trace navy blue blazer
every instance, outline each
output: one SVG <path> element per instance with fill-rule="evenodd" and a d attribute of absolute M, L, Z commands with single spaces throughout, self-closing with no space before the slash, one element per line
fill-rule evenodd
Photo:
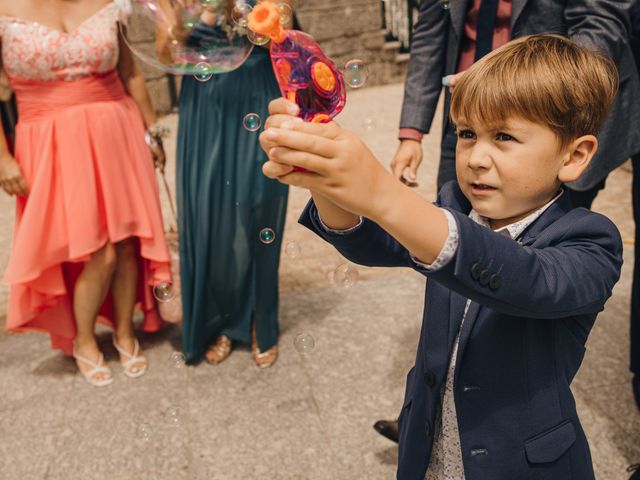
<path fill-rule="evenodd" d="M 457 222 L 460 237 L 458 249 L 452 260 L 437 272 L 427 272 L 412 260 L 407 249 L 376 224 L 366 218 L 360 228 L 346 235 L 326 232 L 321 226 L 315 206 L 311 201 L 299 221 L 332 244 L 350 261 L 367 266 L 410 266 L 428 277 L 422 327 L 415 364 L 407 376 L 405 397 L 399 420 L 399 450 L 398 479 L 423 480 L 430 459 L 434 438 L 434 427 L 440 406 L 440 395 L 467 298 L 472 300 L 461 334 L 454 380 L 454 392 L 466 480 L 534 479 L 555 480 L 586 480 L 594 478 L 588 443 L 578 418 L 570 385 L 583 359 L 586 339 L 597 315 L 602 309 L 620 275 L 622 260 L 622 243 L 617 227 L 606 217 L 582 208 L 572 210 L 566 193 L 554 202 L 521 236 L 521 244 L 476 223 L 467 217 L 472 207 L 455 182 L 449 182 L 441 190 L 437 204 L 451 211 Z"/>

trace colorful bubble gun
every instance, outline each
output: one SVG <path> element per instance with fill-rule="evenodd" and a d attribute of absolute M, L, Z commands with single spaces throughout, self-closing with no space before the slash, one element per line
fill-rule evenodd
<path fill-rule="evenodd" d="M 275 3 L 262 2 L 255 6 L 248 19 L 248 26 L 253 32 L 271 38 L 270 55 L 274 72 L 283 97 L 295 102 L 300 108 L 299 116 L 306 121 L 321 123 L 328 122 L 343 110 L 346 102 L 346 90 L 342 74 L 322 51 L 319 46 L 311 36 L 298 30 L 284 30 L 281 25 L 280 14 Z"/>

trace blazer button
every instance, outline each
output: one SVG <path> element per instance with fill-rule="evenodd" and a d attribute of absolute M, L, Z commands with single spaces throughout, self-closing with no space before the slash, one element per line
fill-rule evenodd
<path fill-rule="evenodd" d="M 489 452 L 488 451 L 487 449 L 483 448 L 478 448 L 474 449 L 471 449 L 470 454 L 475 457 L 476 456 L 487 456 Z"/>
<path fill-rule="evenodd" d="M 489 285 L 490 289 L 495 290 L 497 290 L 501 285 L 501 279 L 499 275 L 497 274 L 492 274 L 489 280 Z"/>
<path fill-rule="evenodd" d="M 487 270 L 483 270 L 480 275 L 479 283 L 483 286 L 487 286 L 490 280 L 491 275 L 489 271 Z"/>
<path fill-rule="evenodd" d="M 472 277 L 474 280 L 478 280 L 480 276 L 482 271 L 482 266 L 478 263 L 474 263 L 471 268 L 471 273 Z"/>
<path fill-rule="evenodd" d="M 427 371 L 424 375 L 424 380 L 425 384 L 429 387 L 433 387 L 435 383 L 435 376 L 431 371 Z"/>
<path fill-rule="evenodd" d="M 430 437 L 432 433 L 432 429 L 431 425 L 429 421 L 428 420 L 425 424 L 425 433 L 427 437 Z"/>

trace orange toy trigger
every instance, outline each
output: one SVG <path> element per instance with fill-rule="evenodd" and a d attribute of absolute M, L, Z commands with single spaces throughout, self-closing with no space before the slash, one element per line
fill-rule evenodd
<path fill-rule="evenodd" d="M 281 43 L 286 39 L 286 35 L 280 23 L 280 16 L 277 7 L 274 3 L 263 1 L 254 7 L 248 18 L 248 27 L 253 31 L 259 34 L 267 36 L 276 43 Z"/>
<path fill-rule="evenodd" d="M 336 84 L 336 79 L 334 74 L 330 67 L 323 62 L 319 61 L 315 63 L 314 62 L 311 73 L 314 83 L 321 89 L 326 92 L 330 92 L 334 91 Z"/>
<path fill-rule="evenodd" d="M 329 115 L 323 113 L 319 113 L 314 116 L 311 121 L 313 123 L 326 123 L 330 121 L 330 119 Z"/>

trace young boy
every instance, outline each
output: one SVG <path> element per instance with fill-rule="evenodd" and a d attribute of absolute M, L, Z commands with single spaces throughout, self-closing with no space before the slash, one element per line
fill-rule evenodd
<path fill-rule="evenodd" d="M 434 206 L 390 175 L 356 137 L 334 124 L 308 124 L 294 120 L 296 106 L 283 100 L 274 100 L 261 143 L 270 156 L 263 173 L 282 182 L 311 189 L 313 198 L 299 220 L 356 263 L 373 266 L 410 266 L 429 277 L 422 328 L 415 365 L 408 374 L 404 404 L 399 419 L 399 479 L 496 480 L 544 479 L 585 480 L 594 478 L 588 444 L 577 415 L 570 385 L 583 358 L 587 336 L 620 275 L 623 247 L 616 227 L 604 216 L 582 209 L 572 209 L 561 184 L 579 179 L 597 150 L 596 134 L 611 105 L 617 88 L 617 70 L 611 61 L 559 36 L 542 35 L 520 38 L 491 53 L 468 70 L 454 89 L 450 113 L 458 133 L 456 157 L 457 181 L 444 185 Z"/>

